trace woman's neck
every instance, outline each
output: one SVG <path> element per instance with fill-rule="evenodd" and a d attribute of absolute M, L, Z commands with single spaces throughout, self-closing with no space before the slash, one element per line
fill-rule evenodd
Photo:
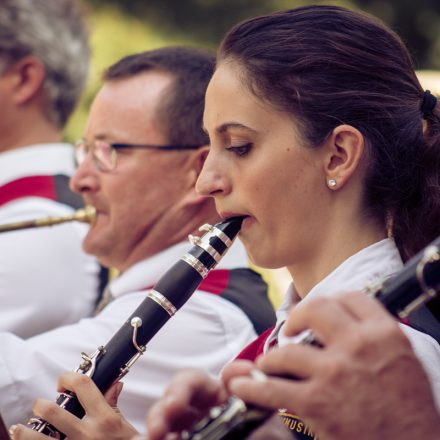
<path fill-rule="evenodd" d="M 352 224 L 346 228 L 337 228 L 330 233 L 326 235 L 324 240 L 320 242 L 315 251 L 310 253 L 310 257 L 292 265 L 287 268 L 294 281 L 295 289 L 300 297 L 303 298 L 309 293 L 311 289 L 340 265 L 351 256 L 363 249 L 387 237 L 385 228 L 380 227 L 374 222 L 369 222 L 365 220 L 356 226 Z"/>

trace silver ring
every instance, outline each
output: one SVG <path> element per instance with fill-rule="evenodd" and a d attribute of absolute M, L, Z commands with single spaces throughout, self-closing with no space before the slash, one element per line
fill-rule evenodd
<path fill-rule="evenodd" d="M 173 316 L 177 311 L 176 307 L 162 294 L 159 292 L 153 289 L 151 289 L 147 295 L 147 297 L 148 297 L 154 301 L 159 305 L 171 316 Z"/>
<path fill-rule="evenodd" d="M 213 227 L 213 231 L 216 232 L 212 235 L 220 239 L 228 248 L 232 245 L 232 240 L 222 231 L 216 227 Z"/>
<path fill-rule="evenodd" d="M 201 248 L 209 254 L 216 262 L 217 263 L 219 262 L 222 256 L 220 254 L 214 247 L 207 243 L 205 243 L 202 241 L 198 242 L 200 243 L 196 243 L 197 246 Z"/>
<path fill-rule="evenodd" d="M 204 264 L 200 262 L 197 258 L 192 255 L 187 253 L 188 254 L 184 254 L 181 258 L 181 260 L 185 262 L 195 269 L 201 276 L 203 278 L 204 278 L 208 275 L 209 271 Z"/>

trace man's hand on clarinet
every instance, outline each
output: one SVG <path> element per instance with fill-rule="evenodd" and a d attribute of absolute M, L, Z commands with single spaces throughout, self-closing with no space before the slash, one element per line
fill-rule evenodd
<path fill-rule="evenodd" d="M 130 439 L 137 435 L 137 431 L 124 418 L 117 407 L 117 401 L 122 388 L 122 383 L 118 382 L 111 386 L 104 397 L 94 383 L 87 376 L 77 373 L 70 372 L 62 375 L 59 380 L 58 391 L 62 392 L 66 390 L 74 391 L 86 412 L 85 418 L 80 419 L 58 406 L 55 402 L 41 399 L 35 402 L 33 409 L 35 416 L 44 419 L 66 435 L 69 440 L 96 440 L 103 439 L 123 440 Z M 16 440 L 40 440 L 51 438 L 47 436 L 32 430 L 24 425 L 15 425 L 10 429 L 11 439 Z"/>

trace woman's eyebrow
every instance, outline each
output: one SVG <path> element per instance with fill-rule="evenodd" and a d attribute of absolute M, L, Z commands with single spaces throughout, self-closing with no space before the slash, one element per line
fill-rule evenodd
<path fill-rule="evenodd" d="M 216 132 L 220 134 L 224 133 L 225 132 L 229 129 L 231 128 L 235 128 L 247 130 L 256 133 L 257 131 L 243 124 L 235 122 L 227 122 L 223 124 L 216 128 Z"/>

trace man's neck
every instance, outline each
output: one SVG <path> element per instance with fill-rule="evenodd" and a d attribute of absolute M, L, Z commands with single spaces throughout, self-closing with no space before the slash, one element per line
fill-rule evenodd
<path fill-rule="evenodd" d="M 22 124 L 18 127 L 11 127 L 5 131 L 0 140 L 0 152 L 8 151 L 36 144 L 51 143 L 60 142 L 62 138 L 61 130 L 50 123 L 45 121 L 34 124 Z M 23 127 L 28 127 L 25 129 L 21 128 Z"/>

